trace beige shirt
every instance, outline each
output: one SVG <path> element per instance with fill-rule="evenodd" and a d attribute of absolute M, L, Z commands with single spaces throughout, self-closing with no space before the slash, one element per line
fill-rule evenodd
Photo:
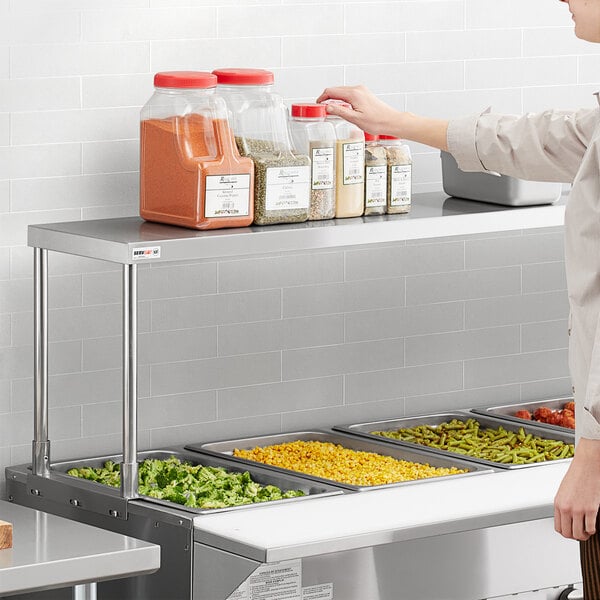
<path fill-rule="evenodd" d="M 521 116 L 501 115 L 489 112 L 450 121 L 447 140 L 449 150 L 463 171 L 493 171 L 523 179 L 572 183 L 565 215 L 565 256 L 570 312 L 569 365 L 575 394 L 577 437 L 600 439 L 600 328 L 598 322 L 600 315 L 600 108 L 571 111 L 549 111 Z"/>

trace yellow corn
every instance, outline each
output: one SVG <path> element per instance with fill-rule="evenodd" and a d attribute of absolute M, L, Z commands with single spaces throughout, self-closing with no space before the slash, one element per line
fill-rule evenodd
<path fill-rule="evenodd" d="M 339 482 L 360 486 L 372 486 L 463 473 L 467 470 L 454 467 L 448 468 L 435 468 L 426 463 L 417 463 L 396 459 L 392 457 L 370 452 L 352 450 L 329 442 L 309 441 L 300 440 L 281 444 L 250 449 L 233 449 L 233 456 L 305 473 Z"/>

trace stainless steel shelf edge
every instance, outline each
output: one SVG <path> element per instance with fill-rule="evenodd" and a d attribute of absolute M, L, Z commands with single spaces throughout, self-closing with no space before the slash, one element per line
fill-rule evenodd
<path fill-rule="evenodd" d="M 412 236 L 407 226 L 408 221 L 402 222 L 402 216 L 392 216 L 323 221 L 314 221 L 298 224 L 262 227 L 255 226 L 243 228 L 199 231 L 147 222 L 137 217 L 32 225 L 28 229 L 28 245 L 60 252 L 125 264 L 220 258 L 251 254 L 264 254 L 389 242 L 404 240 Z M 156 250 L 153 258 L 134 257 L 134 250 L 143 249 Z"/>
<path fill-rule="evenodd" d="M 28 229 L 28 246 L 124 264 L 222 258 L 252 254 L 264 254 L 334 248 L 499 231 L 562 224 L 565 203 L 553 206 L 513 208 L 449 198 L 440 193 L 415 194 L 410 214 L 373 216 L 287 224 L 201 231 L 148 222 L 138 217 L 132 217 L 30 225 Z M 141 249 L 150 250 L 135 257 L 133 252 Z"/>
<path fill-rule="evenodd" d="M 53 251 L 124 264 L 130 263 L 127 259 L 129 252 L 128 246 L 111 240 L 106 240 L 90 236 L 84 244 L 81 233 L 74 231 L 69 231 L 69 226 L 79 222 L 59 223 L 35 225 L 28 226 L 27 244 L 31 247 L 48 249 Z M 62 225 L 67 226 L 65 230 L 60 229 Z"/>

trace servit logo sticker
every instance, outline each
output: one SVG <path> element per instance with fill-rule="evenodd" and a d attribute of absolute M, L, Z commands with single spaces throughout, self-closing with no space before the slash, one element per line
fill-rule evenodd
<path fill-rule="evenodd" d="M 132 259 L 134 260 L 153 259 L 160 258 L 161 252 L 161 246 L 155 246 L 153 247 L 141 247 L 133 249 Z"/>

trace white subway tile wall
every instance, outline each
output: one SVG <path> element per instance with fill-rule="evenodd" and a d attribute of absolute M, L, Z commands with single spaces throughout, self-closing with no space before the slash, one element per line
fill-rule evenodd
<path fill-rule="evenodd" d="M 210 69 L 227 66 L 264 67 L 275 71 L 278 90 L 290 101 L 314 99 L 326 85 L 365 83 L 395 107 L 437 117 L 452 117 L 487 108 L 515 113 L 552 107 L 595 106 L 592 95 L 600 83 L 600 47 L 575 39 L 566 6 L 544 0 L 75 0 L 0 0 L 0 494 L 6 465 L 30 460 L 32 429 L 32 252 L 26 245 L 27 224 L 135 215 L 138 209 L 138 124 L 140 107 L 151 93 L 153 72 L 172 69 Z M 371 248 L 223 260 L 140 270 L 140 447 L 307 427 L 567 393 L 570 387 L 566 366 L 566 294 L 561 229 L 382 245 Z M 114 264 L 50 254 L 50 428 L 53 456 L 59 459 L 120 450 L 120 271 Z M 429 148 L 414 143 L 414 192 L 441 190 L 440 156 Z"/>

